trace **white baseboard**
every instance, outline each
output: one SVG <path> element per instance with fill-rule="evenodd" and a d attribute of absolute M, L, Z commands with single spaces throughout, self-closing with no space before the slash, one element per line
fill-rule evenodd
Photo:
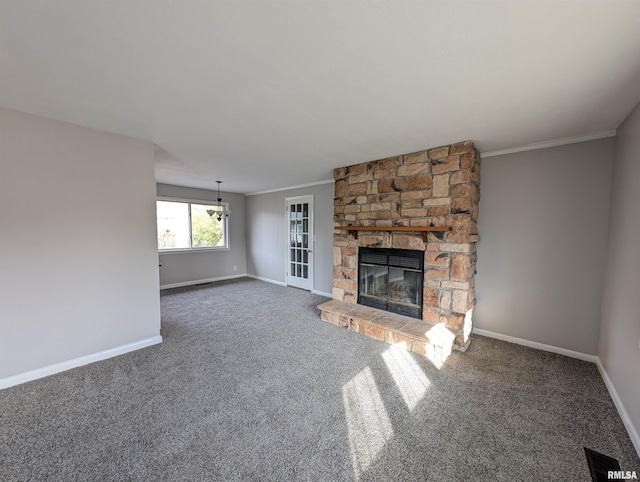
<path fill-rule="evenodd" d="M 596 363 L 605 384 L 622 420 L 624 425 L 639 456 L 640 456 L 640 437 L 616 390 L 602 363 L 600 359 L 598 358 Z"/>
<path fill-rule="evenodd" d="M 160 290 L 163 290 L 173 288 L 189 286 L 237 278 L 246 277 L 282 286 L 287 286 L 285 282 L 280 281 L 255 275 L 254 274 L 242 273 L 243 274 L 225 276 L 221 277 L 197 280 L 163 285 L 160 286 Z M 327 297 L 332 299 L 333 294 L 311 289 L 311 293 L 312 293 Z"/>
<path fill-rule="evenodd" d="M 287 286 L 286 283 L 268 278 L 263 277 L 252 274 L 246 274 L 247 277 L 266 282 L 282 286 Z"/>
<path fill-rule="evenodd" d="M 597 355 L 591 355 L 550 345 L 514 337 L 477 328 L 473 328 L 472 333 L 513 343 L 566 356 L 594 363 L 597 363 L 598 359 Z"/>
<path fill-rule="evenodd" d="M 110 358 L 157 344 L 162 343 L 162 337 L 160 335 L 95 353 L 40 368 L 6 378 L 0 379 L 0 389 L 6 388 L 24 383 L 51 375 L 74 368 Z"/>
<path fill-rule="evenodd" d="M 333 295 L 330 293 L 325 292 L 317 290 L 311 290 L 311 293 L 319 295 L 330 298 L 333 298 Z"/>
<path fill-rule="evenodd" d="M 286 286 L 288 285 L 284 282 L 275 280 L 251 274 L 246 274 L 246 276 L 254 279 L 274 284 L 282 286 Z M 311 293 L 316 294 L 330 298 L 334 297 L 333 296 L 332 294 L 317 290 L 311 290 Z"/>
<path fill-rule="evenodd" d="M 163 290 L 173 288 L 189 286 L 208 283 L 244 277 L 251 276 L 244 273 L 240 274 L 237 274 L 205 279 L 195 280 L 183 282 L 161 285 L 159 290 Z"/>
<path fill-rule="evenodd" d="M 595 363 L 600 373 L 625 427 L 638 454 L 640 457 L 640 437 L 636 428 L 633 424 L 618 394 L 601 361 L 598 356 L 586 354 L 566 349 L 527 340 L 510 336 L 475 328 L 472 332 L 479 335 L 497 339 L 541 350 L 559 354 L 586 361 Z"/>

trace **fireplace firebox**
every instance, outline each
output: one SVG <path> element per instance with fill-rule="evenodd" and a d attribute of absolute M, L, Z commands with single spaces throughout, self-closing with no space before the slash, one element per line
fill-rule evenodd
<path fill-rule="evenodd" d="M 422 320 L 424 264 L 424 252 L 411 250 L 371 248 L 360 247 L 358 255 L 358 303 L 364 305 L 415 318 Z"/>

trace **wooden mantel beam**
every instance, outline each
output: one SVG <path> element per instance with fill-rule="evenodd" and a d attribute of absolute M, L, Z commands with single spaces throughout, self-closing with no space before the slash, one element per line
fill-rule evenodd
<path fill-rule="evenodd" d="M 344 230 L 353 235 L 356 240 L 358 236 L 358 231 L 368 231 L 372 232 L 374 231 L 397 232 L 417 232 L 422 233 L 423 239 L 426 243 L 428 232 L 445 232 L 452 231 L 452 227 L 448 226 L 335 226 L 335 230 Z"/>

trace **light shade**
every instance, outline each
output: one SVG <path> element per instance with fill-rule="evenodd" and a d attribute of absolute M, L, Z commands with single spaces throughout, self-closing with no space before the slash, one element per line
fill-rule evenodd
<path fill-rule="evenodd" d="M 215 217 L 219 222 L 224 218 L 228 218 L 231 213 L 231 211 L 225 208 L 225 207 L 222 203 L 222 199 L 220 193 L 220 186 L 222 181 L 216 181 L 218 185 L 217 190 L 217 205 L 212 207 L 214 209 L 208 209 L 207 212 L 212 218 Z"/>

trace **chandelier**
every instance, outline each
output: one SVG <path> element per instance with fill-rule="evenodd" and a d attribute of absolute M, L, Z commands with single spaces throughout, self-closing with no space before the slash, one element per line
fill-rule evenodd
<path fill-rule="evenodd" d="M 207 212 L 212 218 L 216 218 L 219 222 L 224 218 L 228 218 L 231 213 L 231 211 L 225 208 L 225 207 L 222 203 L 222 199 L 220 193 L 220 185 L 222 181 L 216 181 L 218 185 L 217 190 L 217 203 L 212 209 L 208 209 Z"/>

